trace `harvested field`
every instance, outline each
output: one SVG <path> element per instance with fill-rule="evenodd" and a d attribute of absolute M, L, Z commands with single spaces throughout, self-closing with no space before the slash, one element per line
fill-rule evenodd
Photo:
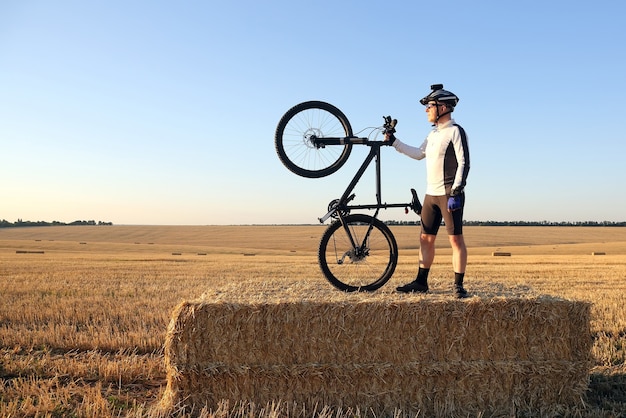
<path fill-rule="evenodd" d="M 246 297 L 269 298 L 272 292 L 295 292 L 313 300 L 332 301 L 346 296 L 332 289 L 320 274 L 315 254 L 324 226 L 234 226 L 230 227 L 70 226 L 0 229 L 0 416 L 151 416 L 165 393 L 167 375 L 163 348 L 172 311 L 184 301 L 195 300 L 202 295 L 213 300 L 228 294 L 229 286 L 237 286 Z M 472 227 L 465 230 L 470 254 L 466 284 L 475 298 L 538 297 L 542 295 L 591 303 L 592 367 L 585 407 L 575 406 L 569 414 L 596 417 L 620 416 L 626 407 L 626 228 L 578 227 Z M 417 261 L 417 228 L 405 226 L 393 228 L 400 250 L 399 264 L 393 279 L 374 295 L 352 295 L 345 299 L 367 297 L 400 304 L 407 298 L 394 292 L 395 286 L 413 278 Z M 220 404 L 215 410 L 194 411 L 193 415 L 214 416 L 324 415 L 331 416 L 355 415 L 355 411 L 333 411 L 320 404 L 314 410 L 287 403 L 268 405 L 239 404 L 232 402 Z M 437 258 L 432 273 L 430 302 L 452 300 L 449 251 L 446 240 L 440 238 Z M 511 252 L 510 257 L 493 257 L 492 252 Z M 191 412 L 180 409 L 173 415 L 192 416 Z M 399 409 L 393 414 L 415 416 Z"/>

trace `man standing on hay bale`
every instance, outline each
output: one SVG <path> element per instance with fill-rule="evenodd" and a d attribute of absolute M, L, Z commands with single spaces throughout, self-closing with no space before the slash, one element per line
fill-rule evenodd
<path fill-rule="evenodd" d="M 435 241 L 442 218 L 445 223 L 452 249 L 452 260 L 454 272 L 455 295 L 460 298 L 468 297 L 463 285 L 464 276 L 467 263 L 467 250 L 462 232 L 463 214 L 465 199 L 464 189 L 470 166 L 469 150 L 466 133 L 462 127 L 454 122 L 451 115 L 460 98 L 443 88 L 442 84 L 431 85 L 431 93 L 419 101 L 424 105 L 428 120 L 434 127 L 420 147 L 414 147 L 403 143 L 391 133 L 385 134 L 385 140 L 390 141 L 396 150 L 412 158 L 419 160 L 426 158 L 427 178 L 427 187 L 421 217 L 420 252 L 419 271 L 414 281 L 396 289 L 401 292 L 411 292 L 428 293 L 427 277 L 435 255 Z"/>

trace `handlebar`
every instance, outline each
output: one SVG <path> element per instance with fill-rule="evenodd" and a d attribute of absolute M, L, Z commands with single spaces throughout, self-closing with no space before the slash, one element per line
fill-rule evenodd
<path fill-rule="evenodd" d="M 391 116 L 382 116 L 385 121 L 383 127 L 386 133 L 392 134 L 396 132 L 395 127 L 397 124 L 397 119 L 391 119 Z"/>

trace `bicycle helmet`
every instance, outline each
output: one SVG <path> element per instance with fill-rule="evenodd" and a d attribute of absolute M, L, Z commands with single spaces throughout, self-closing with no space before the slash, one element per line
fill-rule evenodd
<path fill-rule="evenodd" d="M 439 108 L 437 108 L 437 116 L 436 120 L 439 120 L 440 117 L 450 113 L 454 111 L 454 108 L 460 99 L 453 93 L 449 91 L 443 89 L 443 84 L 435 84 L 430 86 L 432 91 L 428 95 L 419 100 L 422 105 L 427 105 L 431 101 L 436 101 L 434 102 L 445 104 L 448 109 L 447 111 L 441 114 L 439 112 Z"/>
<path fill-rule="evenodd" d="M 421 105 L 426 105 L 430 101 L 435 101 L 440 103 L 444 103 L 452 109 L 455 107 L 459 100 L 457 96 L 451 92 L 443 89 L 443 84 L 435 84 L 431 86 L 431 93 L 426 96 L 420 100 Z"/>

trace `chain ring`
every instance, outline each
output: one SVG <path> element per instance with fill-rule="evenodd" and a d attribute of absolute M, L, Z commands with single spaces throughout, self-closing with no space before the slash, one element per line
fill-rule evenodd
<path fill-rule="evenodd" d="M 336 210 L 339 202 L 339 199 L 334 199 L 336 200 L 331 201 L 328 206 L 328 212 L 334 211 L 331 215 L 332 220 L 333 219 L 339 219 L 341 213 L 341 216 L 346 216 L 349 214 L 349 210 L 344 208 Z"/>

